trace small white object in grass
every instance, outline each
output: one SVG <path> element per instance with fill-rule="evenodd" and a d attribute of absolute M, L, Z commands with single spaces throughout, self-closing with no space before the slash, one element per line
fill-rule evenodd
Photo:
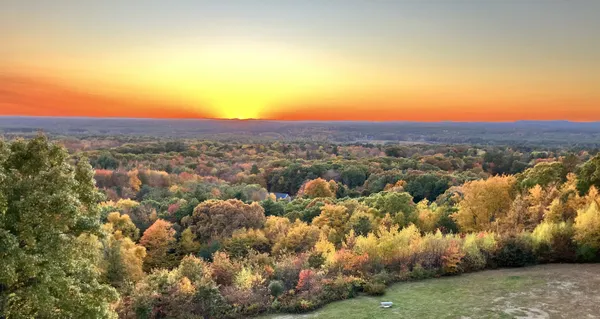
<path fill-rule="evenodd" d="M 391 302 L 381 302 L 380 305 L 380 307 L 384 308 L 388 308 L 392 307 L 393 303 Z"/>

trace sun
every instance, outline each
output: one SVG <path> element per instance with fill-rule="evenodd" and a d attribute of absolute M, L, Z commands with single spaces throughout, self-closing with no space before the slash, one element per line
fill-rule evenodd
<path fill-rule="evenodd" d="M 231 87 L 226 94 L 215 94 L 216 92 L 212 94 L 206 94 L 209 96 L 208 103 L 214 117 L 228 119 L 257 119 L 262 115 L 266 105 L 269 103 L 267 97 L 262 94 L 258 94 L 258 92 L 250 93 L 244 90 L 237 90 Z"/>
<path fill-rule="evenodd" d="M 221 118 L 230 119 L 255 119 L 260 117 L 260 114 L 256 107 L 251 107 L 253 106 L 246 105 L 242 102 L 231 105 L 226 105 L 216 108 L 220 111 L 218 111 L 217 117 Z"/>

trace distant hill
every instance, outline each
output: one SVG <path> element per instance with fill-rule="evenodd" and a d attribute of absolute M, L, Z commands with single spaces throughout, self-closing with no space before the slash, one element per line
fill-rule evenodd
<path fill-rule="evenodd" d="M 127 135 L 159 137 L 230 139 L 303 140 L 321 141 L 325 140 L 342 143 L 389 143 L 399 142 L 422 143 L 454 143 L 477 144 L 514 145 L 575 146 L 600 147 L 600 122 L 538 121 L 496 122 L 367 122 L 337 121 L 333 122 L 315 121 L 226 120 L 190 119 L 181 120 L 167 119 L 85 118 L 33 117 L 0 117 L 0 133 L 9 136 L 23 136 L 35 134 L 39 131 L 52 135 L 68 136 Z"/>

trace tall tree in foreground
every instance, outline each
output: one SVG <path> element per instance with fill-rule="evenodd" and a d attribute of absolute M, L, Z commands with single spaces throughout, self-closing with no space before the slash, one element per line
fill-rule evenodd
<path fill-rule="evenodd" d="M 90 255 L 85 241 L 77 239 L 82 235 L 96 233 L 100 231 L 99 214 L 97 207 L 99 195 L 94 186 L 92 169 L 86 160 L 80 160 L 75 167 L 68 163 L 68 155 L 64 149 L 48 142 L 45 137 L 39 136 L 29 141 L 16 141 L 9 144 L 0 141 L 0 309 L 6 318 L 107 318 L 116 316 L 109 305 L 119 297 L 115 290 L 99 281 L 100 269 Z"/>

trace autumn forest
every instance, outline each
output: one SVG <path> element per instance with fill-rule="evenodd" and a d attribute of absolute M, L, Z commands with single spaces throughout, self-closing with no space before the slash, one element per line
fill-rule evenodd
<path fill-rule="evenodd" d="M 361 295 L 382 295 L 392 283 L 493 269 L 548 263 L 588 263 L 600 261 L 600 156 L 597 149 L 565 146 L 414 143 L 336 143 L 328 141 L 256 139 L 252 141 L 216 139 L 80 134 L 6 134 L 0 148 L 0 318 L 240 318 L 269 313 L 305 313 L 331 302 Z"/>

